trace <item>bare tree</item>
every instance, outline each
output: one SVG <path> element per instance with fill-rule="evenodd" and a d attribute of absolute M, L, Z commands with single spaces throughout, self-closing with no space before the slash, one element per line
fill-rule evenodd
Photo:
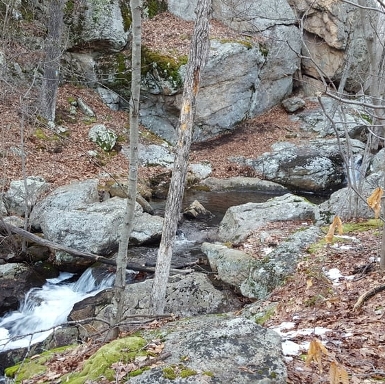
<path fill-rule="evenodd" d="M 122 319 L 124 311 L 124 292 L 126 284 L 127 254 L 127 250 L 130 236 L 132 231 L 136 200 L 137 190 L 138 150 L 139 114 L 141 75 L 141 22 L 142 0 L 131 0 L 130 3 L 132 18 L 132 68 L 131 91 L 130 116 L 130 144 L 128 196 L 126 209 L 123 226 L 121 231 L 117 261 L 117 267 L 114 287 L 115 293 L 113 300 L 114 313 L 112 315 L 112 327 L 109 337 L 111 339 L 116 337 L 119 331 L 118 327 L 113 326 L 119 323 Z"/>
<path fill-rule="evenodd" d="M 44 47 L 45 56 L 43 66 L 44 69 L 42 91 L 42 111 L 43 117 L 50 121 L 55 121 L 55 114 L 57 94 L 59 83 L 60 61 L 62 50 L 62 39 L 64 24 L 63 15 L 63 10 L 66 0 L 51 0 L 49 4 L 47 22 L 47 34 Z"/>
<path fill-rule="evenodd" d="M 165 303 L 166 290 L 169 274 L 178 221 L 185 187 L 185 182 L 187 173 L 193 126 L 195 112 L 196 98 L 199 88 L 201 73 L 205 65 L 208 56 L 209 48 L 209 22 L 211 10 L 211 0 L 199 0 L 197 4 L 195 26 L 190 48 L 189 58 L 185 80 L 182 101 L 178 130 L 178 139 L 175 149 L 176 153 L 166 206 L 162 234 L 151 295 L 151 303 L 153 314 L 163 314 Z"/>

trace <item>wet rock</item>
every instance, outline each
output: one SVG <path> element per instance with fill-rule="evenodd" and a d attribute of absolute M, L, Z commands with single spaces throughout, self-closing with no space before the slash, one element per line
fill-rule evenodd
<path fill-rule="evenodd" d="M 183 212 L 183 216 L 188 219 L 196 219 L 200 220 L 205 219 L 212 217 L 212 213 L 209 211 L 205 209 L 205 207 L 198 201 L 196 200 L 191 203 L 189 207 L 186 208 Z"/>

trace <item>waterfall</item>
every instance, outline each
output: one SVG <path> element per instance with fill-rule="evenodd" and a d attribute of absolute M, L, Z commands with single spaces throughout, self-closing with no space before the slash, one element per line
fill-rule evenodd
<path fill-rule="evenodd" d="M 73 275 L 69 273 L 61 273 L 58 278 L 50 279 L 40 288 L 33 288 L 28 292 L 20 306 L 19 310 L 9 313 L 0 319 L 0 352 L 23 347 L 42 341 L 53 331 L 53 327 L 61 325 L 67 321 L 67 317 L 75 303 L 82 300 L 87 297 L 92 296 L 104 289 L 113 286 L 114 275 L 110 273 L 106 273 L 102 276 L 95 278 L 93 271 L 90 267 L 82 275 L 77 282 L 67 282 Z"/>

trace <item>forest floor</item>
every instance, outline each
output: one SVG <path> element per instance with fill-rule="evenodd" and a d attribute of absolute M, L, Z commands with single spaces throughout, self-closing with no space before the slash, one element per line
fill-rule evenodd
<path fill-rule="evenodd" d="M 285 335 L 285 348 L 296 343 L 302 346 L 294 356 L 287 356 L 288 383 L 302 384 L 330 383 L 329 367 L 349 374 L 351 383 L 375 383 L 385 380 L 385 306 L 382 292 L 364 302 L 361 308 L 353 309 L 361 294 L 385 283 L 384 273 L 379 269 L 378 260 L 381 243 L 381 226 L 376 220 L 369 224 L 361 223 L 346 223 L 346 237 L 339 238 L 335 245 L 329 246 L 322 243 L 315 247 L 299 265 L 294 275 L 287 279 L 285 285 L 276 289 L 262 307 L 275 303 L 277 308 L 263 326 L 293 332 Z M 6 190 L 11 180 L 20 179 L 24 176 L 40 176 L 52 184 L 52 189 L 63 184 L 94 177 L 105 183 L 112 178 L 122 180 L 127 177 L 128 165 L 126 157 L 118 150 L 110 154 L 101 153 L 88 138 L 88 130 L 95 123 L 104 124 L 118 133 L 121 138 L 119 145 L 126 145 L 128 117 L 125 111 L 114 112 L 105 106 L 94 91 L 67 85 L 59 89 L 57 116 L 68 129 L 68 135 L 60 138 L 35 119 L 29 110 L 25 111 L 18 97 L 9 94 L 0 101 L 1 124 L 0 129 L 0 165 L 2 170 L 1 187 Z M 273 143 L 284 140 L 295 141 L 307 139 L 283 109 L 277 107 L 254 119 L 243 122 L 233 132 L 207 142 L 193 145 L 190 158 L 192 162 L 209 161 L 213 168 L 212 176 L 222 178 L 241 175 L 254 176 L 252 171 L 229 161 L 232 156 L 251 158 L 268 151 Z M 91 119 L 79 112 L 74 116 L 70 114 L 70 101 L 80 97 L 96 112 L 96 119 Z M 249 252 L 257 254 L 260 245 L 257 232 L 241 246 Z M 164 170 L 160 167 L 140 168 L 139 176 L 142 182 Z M 326 349 L 314 347 L 310 355 L 314 360 L 305 364 L 310 340 L 318 339 Z M 141 143 L 148 143 L 154 137 L 142 127 L 140 137 Z M 341 275 L 335 279 L 329 278 L 327 272 L 337 268 Z M 26 154 L 24 168 L 20 156 L 21 150 Z M 99 151 L 96 158 L 89 155 L 88 151 Z M 282 228 L 288 228 L 287 223 L 280 223 Z M 276 243 L 285 240 L 277 237 Z M 306 334 L 295 331 L 306 330 Z"/>

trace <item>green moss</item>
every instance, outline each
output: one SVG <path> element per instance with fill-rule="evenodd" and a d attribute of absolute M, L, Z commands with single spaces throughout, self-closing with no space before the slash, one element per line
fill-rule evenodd
<path fill-rule="evenodd" d="M 129 2 L 126 2 L 120 6 L 124 29 L 126 32 L 130 29 L 132 22 L 132 18 Z"/>
<path fill-rule="evenodd" d="M 370 124 L 374 123 L 373 122 L 373 120 L 371 116 L 367 114 L 363 113 L 360 113 L 359 115 L 362 119 L 366 121 Z"/>
<path fill-rule="evenodd" d="M 219 39 L 221 40 L 217 40 L 222 44 L 231 43 L 235 43 L 240 44 L 244 46 L 248 49 L 254 48 L 253 47 L 253 45 L 251 41 L 247 39 Z"/>
<path fill-rule="evenodd" d="M 112 364 L 118 362 L 128 363 L 134 360 L 136 356 L 145 356 L 148 354 L 143 349 L 147 341 L 140 337 L 128 337 L 126 338 L 114 340 L 110 343 L 103 346 L 93 355 L 86 361 L 81 372 L 71 373 L 62 378 L 62 383 L 71 384 L 83 384 L 88 380 L 96 380 L 102 376 L 111 381 L 115 380 L 116 372 L 111 367 Z"/>
<path fill-rule="evenodd" d="M 15 380 L 14 383 L 17 384 L 34 376 L 40 374 L 45 373 L 47 369 L 46 363 L 56 354 L 76 347 L 72 345 L 54 349 L 44 352 L 37 357 L 33 359 L 27 359 L 20 363 L 16 365 L 5 369 L 5 374 L 6 376 Z"/>
<path fill-rule="evenodd" d="M 254 319 L 257 324 L 261 325 L 261 326 L 273 316 L 275 312 L 275 306 L 269 308 L 264 312 L 257 314 Z"/>
<path fill-rule="evenodd" d="M 214 377 L 214 373 L 210 371 L 205 371 L 203 372 L 202 373 L 202 374 L 210 377 Z"/>
<path fill-rule="evenodd" d="M 265 57 L 267 57 L 269 52 L 269 50 L 267 46 L 265 45 L 267 44 L 260 43 L 259 46 L 260 53 Z"/>
<path fill-rule="evenodd" d="M 197 371 L 196 371 L 181 364 L 177 365 L 173 365 L 169 366 L 163 368 L 162 373 L 163 371 L 163 377 L 164 377 L 170 380 L 174 380 L 178 377 L 185 378 L 192 376 L 197 375 Z"/>
<path fill-rule="evenodd" d="M 369 219 L 369 220 L 361 222 L 353 223 L 347 223 L 343 224 L 344 233 L 358 232 L 362 232 L 373 229 L 378 229 L 382 227 L 382 221 L 379 219 Z"/>
<path fill-rule="evenodd" d="M 197 375 L 197 371 L 194 370 L 187 367 L 183 368 L 182 368 L 180 372 L 180 377 L 182 378 L 186 378 L 192 376 Z"/>
<path fill-rule="evenodd" d="M 157 15 L 158 14 L 167 11 L 167 2 L 164 0 L 145 0 L 144 3 L 144 8 L 147 10 L 147 14 L 150 19 Z"/>
<path fill-rule="evenodd" d="M 142 73 L 143 75 L 156 69 L 159 75 L 163 78 L 171 81 L 177 86 L 182 86 L 182 80 L 179 73 L 179 68 L 187 63 L 188 57 L 184 55 L 176 58 L 170 55 L 165 55 L 151 50 L 144 46 L 142 46 Z"/>
<path fill-rule="evenodd" d="M 170 366 L 168 367 L 164 367 L 162 371 L 164 377 L 167 379 L 171 380 L 175 380 L 177 377 L 177 375 L 174 368 Z"/>

